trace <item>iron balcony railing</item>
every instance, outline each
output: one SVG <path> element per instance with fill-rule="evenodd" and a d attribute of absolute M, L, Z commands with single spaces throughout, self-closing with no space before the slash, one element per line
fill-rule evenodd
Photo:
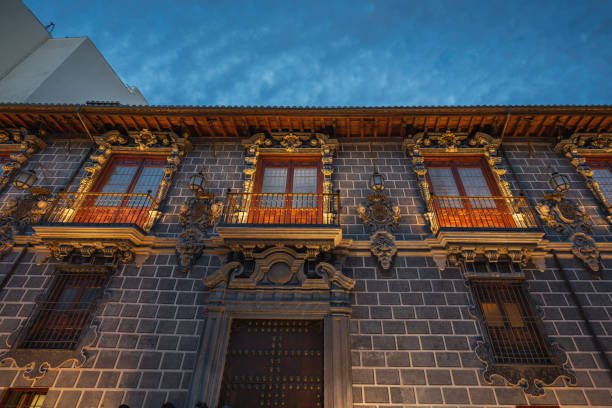
<path fill-rule="evenodd" d="M 158 204 L 149 193 L 106 193 L 100 192 L 74 193 L 62 192 L 58 194 L 58 198 L 48 215 L 46 220 L 48 224 L 64 224 L 68 223 L 81 224 L 123 224 L 136 225 L 143 229 L 147 230 L 151 221 L 155 218 L 154 214 L 158 208 Z"/>
<path fill-rule="evenodd" d="M 222 219 L 220 224 L 233 226 L 238 225 L 300 225 L 339 226 L 340 201 L 338 193 L 318 194 L 265 193 L 228 193 Z"/>
<path fill-rule="evenodd" d="M 428 205 L 428 217 L 431 223 L 432 232 L 436 233 L 441 230 L 476 230 L 499 231 L 536 231 L 540 229 L 535 212 L 524 197 L 489 197 L 445 196 L 431 196 Z"/>

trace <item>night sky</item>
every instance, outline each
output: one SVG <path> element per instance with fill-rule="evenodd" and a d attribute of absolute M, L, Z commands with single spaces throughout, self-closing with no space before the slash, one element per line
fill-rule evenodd
<path fill-rule="evenodd" d="M 126 84 L 137 86 L 151 105 L 173 105 L 390 106 L 395 105 L 612 104 L 612 1 L 507 1 L 389 1 L 233 1 L 171 0 L 123 1 L 23 0 L 44 25 L 55 22 L 54 38 L 88 35 Z"/>

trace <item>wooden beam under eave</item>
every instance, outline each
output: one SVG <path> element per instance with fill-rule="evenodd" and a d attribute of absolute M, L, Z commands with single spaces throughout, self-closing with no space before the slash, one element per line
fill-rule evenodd
<path fill-rule="evenodd" d="M 24 129 L 29 129 L 29 126 L 25 124 L 25 122 L 20 118 L 18 114 L 14 114 L 13 117 L 14 121 L 18 123 L 19 126 L 15 126 L 17 127 L 26 128 Z"/>
<path fill-rule="evenodd" d="M 233 115 L 228 118 L 230 118 L 230 122 L 232 126 L 232 129 L 236 138 L 240 138 L 241 136 L 235 120 Z"/>
<path fill-rule="evenodd" d="M 188 119 L 192 121 L 193 124 L 192 127 L 195 132 L 196 133 L 198 138 L 202 138 L 204 137 L 202 132 L 201 131 L 201 126 L 197 120 L 197 117 L 188 117 Z"/>
<path fill-rule="evenodd" d="M 588 132 L 592 129 L 591 126 L 591 125 L 593 121 L 597 116 L 592 116 L 585 125 L 584 128 L 584 130 Z"/>
<path fill-rule="evenodd" d="M 597 132 L 610 132 L 610 125 L 612 122 L 612 116 L 604 116 L 602 120 L 598 125 L 597 128 Z"/>
<path fill-rule="evenodd" d="M 78 134 L 85 134 L 85 130 L 80 122 L 80 120 L 72 115 L 66 115 L 64 114 L 59 116 L 61 123 L 68 129 L 69 133 L 80 135 Z"/>
<path fill-rule="evenodd" d="M 53 118 L 53 115 L 47 115 L 43 116 L 41 115 L 40 117 L 50 129 L 53 129 L 54 133 L 67 133 L 65 129 Z"/>
<path fill-rule="evenodd" d="M 547 126 L 543 124 L 546 122 L 547 117 L 546 116 L 542 122 L 542 125 L 538 132 L 536 138 L 541 138 L 546 130 L 547 129 L 554 129 L 555 125 L 558 123 L 560 116 L 554 116 L 552 121 L 550 125 Z"/>

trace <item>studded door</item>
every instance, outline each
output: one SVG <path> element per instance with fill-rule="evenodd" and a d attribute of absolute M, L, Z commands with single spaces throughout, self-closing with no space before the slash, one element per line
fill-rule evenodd
<path fill-rule="evenodd" d="M 323 322 L 319 320 L 281 320 L 254 319 L 250 320 L 233 320 L 220 395 L 219 407 L 242 408 L 306 408 L 323 407 Z"/>

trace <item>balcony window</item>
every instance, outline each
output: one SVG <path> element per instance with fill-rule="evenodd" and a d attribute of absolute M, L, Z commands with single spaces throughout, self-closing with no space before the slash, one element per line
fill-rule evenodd
<path fill-rule="evenodd" d="M 102 295 L 104 285 L 106 281 L 106 274 L 97 272 L 60 272 L 57 277 L 47 298 L 40 306 L 32 324 L 20 344 L 19 348 L 40 349 L 54 349 L 71 350 L 75 348 L 81 335 L 90 319 L 98 300 Z"/>
<path fill-rule="evenodd" d="M 45 389 L 10 388 L 5 391 L 3 398 L 0 401 L 0 407 L 7 408 L 41 408 L 45 400 L 47 390 Z"/>
<path fill-rule="evenodd" d="M 321 162 L 320 158 L 313 156 L 265 156 L 260 159 L 254 181 L 253 192 L 247 193 L 228 193 L 228 203 L 224 220 L 226 224 L 273 224 L 277 225 L 298 224 L 318 225 L 325 224 L 331 224 L 336 222 L 338 201 L 337 195 L 331 194 L 322 194 L 322 183 Z"/>
<path fill-rule="evenodd" d="M 468 158 L 464 157 L 431 157 L 426 160 L 427 174 L 431 196 L 428 206 L 433 222 L 434 230 L 445 229 L 517 229 L 535 227 L 535 218 L 526 201 L 520 198 L 503 197 L 487 164 L 479 157 Z"/>
<path fill-rule="evenodd" d="M 151 211 L 156 210 L 158 204 L 155 199 L 164 175 L 165 157 L 147 157 L 119 156 L 113 158 L 92 191 L 84 193 L 60 193 L 58 202 L 49 215 L 49 222 L 54 223 L 109 224 L 135 224 L 142 227 L 149 221 Z"/>
<path fill-rule="evenodd" d="M 587 162 L 593 171 L 593 178 L 599 185 L 602 194 L 605 198 L 608 203 L 612 203 L 612 160 L 608 160 L 607 158 L 589 158 Z"/>
<path fill-rule="evenodd" d="M 479 280 L 471 280 L 472 290 L 484 323 L 495 363 L 502 364 L 551 364 L 551 358 L 543 336 L 538 325 L 538 319 L 534 314 L 528 301 L 526 293 L 521 281 L 483 279 Z"/>

